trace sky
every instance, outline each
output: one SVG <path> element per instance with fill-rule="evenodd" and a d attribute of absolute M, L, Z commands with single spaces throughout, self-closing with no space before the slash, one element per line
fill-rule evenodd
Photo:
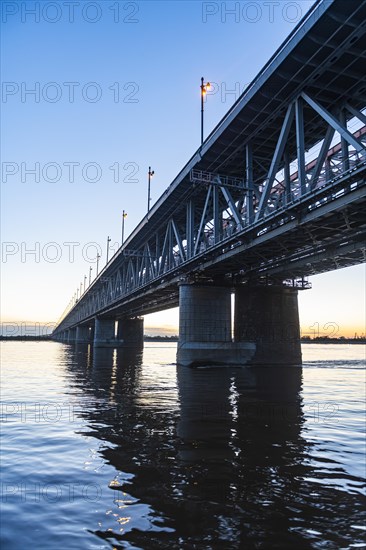
<path fill-rule="evenodd" d="M 85 277 L 95 276 L 97 250 L 102 254 L 99 268 L 106 263 L 107 236 L 111 237 L 110 255 L 120 245 L 122 211 L 126 210 L 125 238 L 146 214 L 148 166 L 155 171 L 151 191 L 153 204 L 200 145 L 200 80 L 202 76 L 213 84 L 205 105 L 205 136 L 212 130 L 313 3 L 309 1 L 208 2 L 192 1 L 58 1 L 2 1 L 1 64 L 2 68 L 1 123 L 1 304 L 2 323 L 55 323 Z M 300 293 L 300 318 L 303 334 L 330 334 L 333 329 L 340 335 L 351 336 L 365 332 L 365 266 L 358 266 L 310 278 L 314 289 Z M 177 333 L 178 317 L 177 309 L 148 316 L 145 320 L 146 333 Z"/>

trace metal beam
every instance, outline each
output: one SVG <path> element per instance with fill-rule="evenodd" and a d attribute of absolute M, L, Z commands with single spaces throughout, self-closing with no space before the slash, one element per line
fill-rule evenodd
<path fill-rule="evenodd" d="M 328 127 L 316 164 L 313 171 L 310 183 L 310 187 L 311 191 L 314 190 L 319 178 L 320 174 L 328 153 L 330 145 L 334 135 L 335 131 L 333 127 L 329 126 Z"/>
<path fill-rule="evenodd" d="M 346 103 L 345 106 L 348 111 L 354 116 L 356 117 L 365 124 L 366 124 L 366 115 L 361 112 L 353 107 L 348 103 Z"/>
<path fill-rule="evenodd" d="M 193 200 L 191 199 L 187 201 L 186 216 L 186 233 L 187 247 L 186 254 L 188 260 L 192 257 L 194 249 L 194 213 L 195 209 Z"/>
<path fill-rule="evenodd" d="M 171 222 L 172 226 L 177 244 L 178 246 L 179 252 L 182 262 L 183 262 L 186 260 L 185 253 L 184 251 L 182 242 L 179 231 L 173 218 L 172 217 Z"/>
<path fill-rule="evenodd" d="M 161 260 L 159 268 L 159 274 L 162 274 L 164 270 L 165 263 L 167 255 L 168 237 L 169 229 L 170 225 L 170 221 L 169 221 L 166 227 L 163 246 L 162 251 Z"/>
<path fill-rule="evenodd" d="M 157 272 L 154 260 L 155 260 L 151 252 L 151 248 L 150 247 L 149 242 L 147 242 L 147 249 L 149 260 L 151 276 L 152 278 L 157 276 Z"/>
<path fill-rule="evenodd" d="M 253 155 L 251 142 L 246 145 L 246 186 L 248 190 L 247 193 L 247 223 L 249 224 L 254 221 L 254 206 L 253 199 L 254 201 L 253 186 L 254 188 L 253 179 Z"/>
<path fill-rule="evenodd" d="M 199 245 L 202 232 L 203 228 L 205 224 L 206 214 L 211 195 L 212 189 L 211 185 L 208 189 L 205 202 L 204 208 L 202 214 L 199 228 L 194 248 L 194 252 L 193 255 L 196 255 Z"/>
<path fill-rule="evenodd" d="M 242 219 L 238 211 L 232 196 L 231 195 L 229 191 L 229 190 L 224 187 L 221 187 L 221 190 L 228 205 L 239 228 L 241 229 L 243 228 Z"/>
<path fill-rule="evenodd" d="M 296 134 L 297 150 L 298 172 L 298 177 L 300 185 L 301 195 L 303 196 L 306 192 L 306 183 L 305 160 L 305 150 L 304 127 L 303 100 L 300 96 L 295 102 L 296 120 Z"/>
<path fill-rule="evenodd" d="M 221 222 L 221 211 L 219 201 L 219 188 L 215 184 L 213 187 L 213 212 L 214 234 L 214 242 L 215 244 L 219 242 L 221 238 L 222 231 Z"/>
<path fill-rule="evenodd" d="M 271 191 L 275 176 L 278 170 L 279 164 L 284 151 L 289 132 L 293 121 L 294 113 L 294 104 L 292 103 L 288 108 L 285 117 L 277 143 L 265 186 L 262 193 L 260 203 L 255 217 L 255 221 L 258 221 L 263 214 Z"/>
<path fill-rule="evenodd" d="M 285 199 L 284 204 L 286 205 L 290 203 L 292 199 L 291 183 L 290 172 L 290 162 L 289 155 L 287 151 L 285 151 L 284 156 L 284 168 L 285 194 Z"/>
<path fill-rule="evenodd" d="M 349 160 L 349 147 L 347 142 L 342 135 L 341 144 L 342 158 L 342 162 L 343 170 L 345 171 L 349 170 L 350 165 Z M 341 123 L 343 127 L 347 129 L 347 122 L 346 113 L 344 108 L 342 108 L 339 113 L 340 123 Z"/>
<path fill-rule="evenodd" d="M 317 102 L 311 98 L 304 92 L 302 92 L 301 95 L 306 102 L 331 126 L 341 135 L 341 138 L 345 139 L 350 145 L 354 147 L 356 151 L 360 152 L 365 150 L 362 144 L 359 143 L 354 137 L 336 118 Z"/>

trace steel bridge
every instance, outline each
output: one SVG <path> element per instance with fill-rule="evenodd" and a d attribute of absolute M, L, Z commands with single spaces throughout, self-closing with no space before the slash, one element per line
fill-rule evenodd
<path fill-rule="evenodd" d="M 102 345 L 142 344 L 140 316 L 180 305 L 180 343 L 182 363 L 193 363 L 212 359 L 212 349 L 221 349 L 223 362 L 233 348 L 234 362 L 245 362 L 244 355 L 266 362 L 258 351 L 261 342 L 286 362 L 298 362 L 298 328 L 290 339 L 283 337 L 280 351 L 275 345 L 279 325 L 298 327 L 297 288 L 308 288 L 307 276 L 365 262 L 366 82 L 366 3 L 355 0 L 318 0 L 276 52 L 90 286 L 78 300 L 70 304 L 54 331 L 54 339 L 88 341 L 95 326 L 94 342 Z M 229 295 L 235 289 L 239 306 L 235 314 L 235 342 L 231 338 Z M 270 319 L 270 336 L 263 340 L 263 318 Z M 188 346 L 190 350 L 186 361 L 183 349 Z M 114 332 L 117 319 L 121 330 Z M 294 354 L 288 351 L 291 346 L 297 349 Z"/>

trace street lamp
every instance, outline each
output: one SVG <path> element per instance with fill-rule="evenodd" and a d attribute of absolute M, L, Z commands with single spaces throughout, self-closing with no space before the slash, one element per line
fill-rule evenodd
<path fill-rule="evenodd" d="M 106 265 L 108 264 L 109 252 L 109 244 L 111 241 L 111 239 L 108 235 L 107 242 L 107 250 L 106 261 Z"/>
<path fill-rule="evenodd" d="M 204 83 L 204 77 L 201 78 L 201 83 L 200 87 L 201 91 L 201 145 L 203 144 L 204 138 L 204 99 L 207 93 L 210 89 L 212 85 L 208 82 Z"/>
<path fill-rule="evenodd" d="M 151 168 L 149 165 L 148 178 L 148 203 L 147 210 L 149 213 L 150 207 L 151 198 L 150 193 L 151 177 L 153 177 L 155 172 L 151 170 Z"/>
<path fill-rule="evenodd" d="M 97 254 L 96 263 L 96 276 L 98 276 L 99 270 L 99 260 L 101 256 L 98 252 Z"/>
<path fill-rule="evenodd" d="M 122 218 L 122 231 L 121 242 L 121 246 L 123 246 L 124 240 L 124 227 L 125 219 L 127 216 L 127 211 L 126 213 L 124 209 L 123 211 Z"/>
<path fill-rule="evenodd" d="M 91 277 L 92 269 L 93 269 L 90 265 L 89 272 L 89 287 L 91 283 Z"/>
<path fill-rule="evenodd" d="M 87 277 L 85 274 L 84 279 L 84 293 L 86 290 L 86 283 Z"/>

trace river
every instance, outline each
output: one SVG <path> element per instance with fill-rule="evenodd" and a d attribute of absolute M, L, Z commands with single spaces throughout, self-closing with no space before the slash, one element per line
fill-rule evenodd
<path fill-rule="evenodd" d="M 165 549 L 332 549 L 365 548 L 365 346 L 303 344 L 303 368 L 177 368 L 175 364 L 176 344 L 146 342 L 143 353 L 121 350 L 94 350 L 87 346 L 74 346 L 51 342 L 4 342 L 2 346 L 2 423 L 1 524 L 2 549 Z"/>

